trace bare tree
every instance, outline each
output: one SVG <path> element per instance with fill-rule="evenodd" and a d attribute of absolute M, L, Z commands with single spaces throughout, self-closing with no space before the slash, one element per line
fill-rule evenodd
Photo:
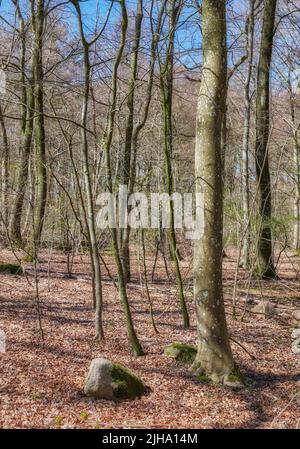
<path fill-rule="evenodd" d="M 225 0 L 203 0 L 202 7 L 203 29 L 203 59 L 202 76 L 197 113 L 195 160 L 196 192 L 203 195 L 204 233 L 195 243 L 194 254 L 194 293 L 197 318 L 198 340 L 198 351 L 192 369 L 199 375 L 203 375 L 215 382 L 229 384 L 235 383 L 240 384 L 242 379 L 239 371 L 234 362 L 230 346 L 224 307 L 222 285 L 222 250 L 223 216 L 221 129 L 226 102 L 227 71 L 226 66 L 226 39 Z"/>
<path fill-rule="evenodd" d="M 256 143 L 255 150 L 257 179 L 260 195 L 259 213 L 261 222 L 258 241 L 257 256 L 258 259 L 256 272 L 258 276 L 266 278 L 276 278 L 276 272 L 273 262 L 272 233 L 271 227 L 272 209 L 271 184 L 268 151 L 269 147 L 270 121 L 270 69 L 272 57 L 274 30 L 275 16 L 277 0 L 265 0 L 260 53 L 257 77 L 256 125 Z"/>

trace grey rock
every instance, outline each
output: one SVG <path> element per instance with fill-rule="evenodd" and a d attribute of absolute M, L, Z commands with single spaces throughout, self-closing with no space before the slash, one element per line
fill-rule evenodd
<path fill-rule="evenodd" d="M 292 345 L 292 352 L 295 354 L 300 354 L 300 338 L 295 339 Z"/>
<path fill-rule="evenodd" d="M 296 310 L 294 310 L 292 315 L 295 320 L 300 321 L 300 309 Z"/>
<path fill-rule="evenodd" d="M 253 307 L 252 311 L 258 313 L 260 313 L 264 314 L 268 317 L 272 316 L 278 313 L 278 312 L 275 305 L 268 301 L 261 301 L 261 302 L 254 307 Z"/>
<path fill-rule="evenodd" d="M 291 336 L 293 339 L 300 338 L 300 328 L 298 329 L 294 329 L 291 335 Z"/>
<path fill-rule="evenodd" d="M 117 401 L 124 399 L 133 399 L 142 396 L 145 390 L 145 385 L 133 372 L 124 366 L 112 362 L 104 358 L 97 358 L 92 360 L 88 374 L 86 378 L 84 390 L 86 395 L 99 399 L 104 399 Z"/>

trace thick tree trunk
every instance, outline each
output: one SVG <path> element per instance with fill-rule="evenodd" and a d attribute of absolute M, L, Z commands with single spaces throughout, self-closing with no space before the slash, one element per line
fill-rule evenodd
<path fill-rule="evenodd" d="M 200 376 L 206 376 L 214 382 L 229 384 L 241 384 L 241 376 L 234 362 L 230 346 L 223 301 L 222 280 L 222 236 L 223 232 L 222 167 L 221 129 L 226 102 L 227 78 L 226 29 L 225 0 L 203 0 L 203 61 L 202 76 L 197 114 L 195 161 L 196 193 L 203 195 L 204 233 L 195 243 L 194 252 L 194 293 L 197 317 L 198 337 L 198 352 L 192 368 Z"/>
<path fill-rule="evenodd" d="M 271 186 L 268 152 L 269 143 L 270 101 L 270 68 L 272 56 L 275 16 L 277 0 L 266 0 L 265 4 L 263 20 L 260 55 L 258 67 L 257 90 L 256 113 L 256 169 L 257 179 L 260 196 L 259 212 L 260 214 L 260 226 L 257 253 L 257 266 L 256 273 L 259 277 L 266 278 L 275 278 L 276 274 L 273 262 L 272 233 L 271 229 L 272 209 Z"/>

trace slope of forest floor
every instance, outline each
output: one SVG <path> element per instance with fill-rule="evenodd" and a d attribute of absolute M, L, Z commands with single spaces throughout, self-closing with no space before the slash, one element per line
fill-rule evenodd
<path fill-rule="evenodd" d="M 128 290 L 136 330 L 148 355 L 137 358 L 131 356 L 127 342 L 121 307 L 116 289 L 103 267 L 104 319 L 105 341 L 98 344 L 94 342 L 91 280 L 88 256 L 75 256 L 72 279 L 66 276 L 66 255 L 56 252 L 42 252 L 38 269 L 38 283 L 42 326 L 44 337 L 43 343 L 38 328 L 36 301 L 36 286 L 33 265 L 27 264 L 27 276 L 0 274 L 0 328 L 5 331 L 7 338 L 6 352 L 0 354 L 0 428 L 253 428 L 300 428 L 300 355 L 293 354 L 291 332 L 300 324 L 292 320 L 292 311 L 300 307 L 300 292 L 299 279 L 300 259 L 291 255 L 283 257 L 279 268 L 280 281 L 251 281 L 249 286 L 244 273 L 239 273 L 238 290 L 239 306 L 237 318 L 233 319 L 231 302 L 236 263 L 234 251 L 229 251 L 224 261 L 224 287 L 226 306 L 234 356 L 248 378 L 246 389 L 236 391 L 199 383 L 190 376 L 186 365 L 180 364 L 162 354 L 165 346 L 173 341 L 192 343 L 196 340 L 195 316 L 193 310 L 191 278 L 187 283 L 188 300 L 192 324 L 190 330 L 183 330 L 178 305 L 175 283 L 167 280 L 161 260 L 154 282 L 149 287 L 154 309 L 154 315 L 159 334 L 153 332 L 144 293 L 141 288 L 137 266 Z M 103 400 L 93 401 L 82 394 L 84 379 L 92 359 L 101 356 L 125 364 L 136 371 L 150 388 L 150 393 L 136 401 L 115 403 Z M 244 309 L 262 299 L 276 305 L 276 314 L 266 318 L 264 314 L 244 313 Z M 15 262 L 9 251 L 1 250 L 1 262 Z M 190 265 L 186 260 L 182 264 L 185 278 L 191 277 Z M 112 273 L 115 264 L 108 254 L 105 259 Z"/>

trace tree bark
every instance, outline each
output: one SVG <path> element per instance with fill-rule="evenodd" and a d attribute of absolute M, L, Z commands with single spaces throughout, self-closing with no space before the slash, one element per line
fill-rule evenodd
<path fill-rule="evenodd" d="M 120 4 L 122 13 L 121 34 L 121 41 L 113 67 L 111 91 L 111 97 L 110 106 L 105 144 L 106 168 L 107 170 L 107 183 L 108 191 L 112 193 L 113 191 L 113 187 L 111 163 L 111 148 L 114 130 L 117 96 L 118 69 L 123 55 L 125 44 L 128 25 L 128 18 L 125 0 L 120 0 Z M 145 354 L 140 343 L 134 328 L 129 301 L 127 295 L 126 284 L 123 269 L 118 240 L 118 236 L 116 228 L 112 228 L 111 230 L 114 254 L 117 267 L 118 276 L 119 294 L 124 310 L 126 321 L 128 339 L 134 354 L 138 356 Z"/>
<path fill-rule="evenodd" d="M 20 39 L 21 43 L 20 56 L 20 68 L 21 72 L 20 76 L 20 80 L 22 88 L 22 104 L 21 108 L 22 112 L 22 121 L 20 151 L 20 163 L 17 175 L 16 191 L 11 214 L 10 227 L 10 237 L 13 242 L 20 247 L 23 246 L 21 227 L 21 222 L 26 189 L 27 185 L 29 169 L 29 164 L 33 132 L 34 110 L 34 100 L 33 89 L 34 89 L 32 80 L 27 81 L 25 76 L 26 68 L 26 32 L 24 20 L 17 0 L 14 1 L 20 25 Z"/>
<path fill-rule="evenodd" d="M 247 63 L 248 63 L 245 83 L 244 98 L 245 111 L 244 120 L 244 125 L 242 147 L 242 197 L 243 219 L 243 230 L 242 234 L 243 236 L 241 260 L 241 266 L 248 269 L 250 262 L 250 196 L 249 173 L 249 145 L 250 131 L 251 109 L 251 81 L 253 70 L 253 58 L 254 36 L 254 16 L 255 0 L 249 0 L 249 14 L 247 19 L 246 36 L 246 45 Z"/>
<path fill-rule="evenodd" d="M 203 199 L 204 233 L 195 241 L 194 254 L 194 295 L 197 319 L 198 339 L 198 352 L 192 368 L 200 378 L 204 376 L 217 383 L 232 384 L 242 384 L 242 377 L 234 362 L 231 350 L 225 315 L 222 286 L 222 247 L 223 225 L 223 170 L 221 136 L 221 130 L 226 104 L 227 76 L 226 27 L 225 0 L 203 0 L 202 14 L 203 18 L 203 62 L 202 75 L 197 114 L 195 160 L 196 193 L 201 194 Z"/>
<path fill-rule="evenodd" d="M 47 191 L 46 153 L 45 144 L 44 106 L 43 77 L 43 37 L 44 33 L 45 5 L 44 0 L 37 0 L 36 8 L 34 8 L 34 1 L 32 1 L 32 16 L 33 40 L 33 60 L 34 82 L 34 104 L 35 114 L 34 123 L 35 145 L 35 168 L 36 172 L 34 216 L 34 240 L 36 245 L 40 244 L 45 212 Z"/>
<path fill-rule="evenodd" d="M 125 133 L 125 143 L 123 159 L 121 169 L 122 173 L 121 180 L 123 185 L 129 186 L 131 171 L 132 142 L 134 127 L 135 94 L 137 73 L 138 69 L 138 61 L 143 15 L 143 0 L 138 0 L 135 24 L 135 36 L 132 49 L 131 68 L 131 73 L 127 103 L 128 112 Z M 128 227 L 121 233 L 121 245 L 120 252 L 122 263 L 125 283 L 129 282 L 131 277 L 130 268 L 129 234 L 130 234 Z"/>
<path fill-rule="evenodd" d="M 255 149 L 257 182 L 260 195 L 259 211 L 260 225 L 257 252 L 257 261 L 256 274 L 262 278 L 276 278 L 276 273 L 273 261 L 272 234 L 271 227 L 272 211 L 271 184 L 268 151 L 269 147 L 270 101 L 270 68 L 272 56 L 275 16 L 277 0 L 266 0 L 264 11 L 260 54 L 258 67 L 257 88 L 256 115 L 256 144 Z"/>
<path fill-rule="evenodd" d="M 78 1 L 74 0 L 73 1 L 78 17 L 79 29 L 83 50 L 84 80 L 84 89 L 81 114 L 81 151 L 83 159 L 83 172 L 85 185 L 86 201 L 86 218 L 91 260 L 93 275 L 93 285 L 95 305 L 95 338 L 98 340 L 104 338 L 102 322 L 102 315 L 103 303 L 102 286 L 101 269 L 98 250 L 95 221 L 94 200 L 92 190 L 91 177 L 89 163 L 89 156 L 87 132 L 87 125 L 89 101 L 90 88 L 91 68 L 89 52 L 89 44 L 85 37 L 82 20 L 80 7 Z"/>
<path fill-rule="evenodd" d="M 166 60 L 163 66 L 160 70 L 160 81 L 162 101 L 163 110 L 164 136 L 165 170 L 166 185 L 167 191 L 170 197 L 169 207 L 170 213 L 170 228 L 168 233 L 168 237 L 174 268 L 180 303 L 181 312 L 185 329 L 189 327 L 189 316 L 186 304 L 182 277 L 180 268 L 174 219 L 174 206 L 171 197 L 174 190 L 173 179 L 172 159 L 174 150 L 173 133 L 173 81 L 174 59 L 174 42 L 176 27 L 181 9 L 183 5 L 182 1 L 171 0 L 170 5 L 169 16 L 169 26 L 168 41 L 166 53 Z"/>

